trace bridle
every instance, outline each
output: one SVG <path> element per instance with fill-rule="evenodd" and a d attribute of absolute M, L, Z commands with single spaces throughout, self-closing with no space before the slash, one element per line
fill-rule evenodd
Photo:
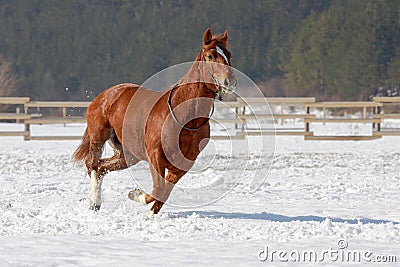
<path fill-rule="evenodd" d="M 211 79 L 217 87 L 217 89 L 214 94 L 214 100 L 216 97 L 216 95 L 218 91 L 221 91 L 222 87 L 218 80 L 214 77 L 213 73 L 212 73 L 208 70 L 207 69 L 208 74 L 209 74 Z M 228 66 L 230 66 L 229 62 L 227 58 L 222 49 L 218 46 L 216 46 L 216 49 L 217 53 L 221 55 Z M 205 48 L 203 48 L 202 50 L 202 54 L 203 68 L 206 64 L 205 55 L 204 56 L 205 50 Z M 222 97 L 220 94 L 219 99 L 221 101 L 222 101 Z"/>
<path fill-rule="evenodd" d="M 179 121 L 175 114 L 173 110 L 172 103 L 172 95 L 175 88 L 179 85 L 178 83 L 174 85 L 172 89 L 170 90 L 167 102 L 170 113 L 174 121 L 182 128 L 186 130 L 192 131 L 196 131 L 200 129 L 209 122 L 210 119 L 214 112 L 215 108 L 215 100 L 217 96 L 217 91 L 221 90 L 221 86 L 217 79 L 213 76 L 213 72 L 212 74 L 208 69 L 208 75 L 209 73 L 210 77 L 214 83 L 217 87 L 217 89 L 214 93 L 213 100 L 212 109 L 209 116 L 199 127 L 190 128 L 192 127 L 187 127 L 182 123 Z M 223 52 L 218 51 L 220 50 L 222 51 L 217 45 L 217 52 L 222 55 L 227 64 L 229 64 L 227 59 Z M 203 48 L 202 52 L 202 56 L 203 66 L 207 65 L 206 64 L 205 55 L 204 57 L 205 48 Z M 218 100 L 222 101 L 222 96 L 220 96 Z"/>

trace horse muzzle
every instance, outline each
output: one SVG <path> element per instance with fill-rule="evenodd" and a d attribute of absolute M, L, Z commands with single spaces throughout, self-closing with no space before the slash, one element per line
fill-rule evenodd
<path fill-rule="evenodd" d="M 235 92 L 237 85 L 237 81 L 238 80 L 234 79 L 225 78 L 223 82 L 218 81 L 217 86 L 217 94 L 220 101 L 224 100 L 223 99 L 223 96 L 227 94 L 231 94 Z"/>

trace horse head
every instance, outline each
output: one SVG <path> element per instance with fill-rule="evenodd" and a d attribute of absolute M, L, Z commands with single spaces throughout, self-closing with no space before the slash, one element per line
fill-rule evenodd
<path fill-rule="evenodd" d="M 203 77 L 209 89 L 213 90 L 216 96 L 221 100 L 225 94 L 233 93 L 236 88 L 237 82 L 231 66 L 231 54 L 228 48 L 228 32 L 226 31 L 222 34 L 215 35 L 213 36 L 210 29 L 208 29 L 204 32 L 202 49 L 198 58 L 198 61 L 202 61 Z"/>

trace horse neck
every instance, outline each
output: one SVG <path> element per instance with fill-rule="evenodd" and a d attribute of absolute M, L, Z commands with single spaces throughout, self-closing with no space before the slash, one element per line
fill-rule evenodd
<path fill-rule="evenodd" d="M 172 99 L 174 106 L 184 103 L 184 110 L 181 114 L 182 118 L 208 117 L 212 107 L 214 99 L 214 93 L 211 88 L 209 88 L 205 82 L 206 77 L 203 77 L 202 69 L 201 65 L 202 63 L 200 54 L 190 69 L 186 74 L 180 81 L 175 90 L 173 99 Z M 190 122 L 190 127 L 196 127 L 202 124 L 204 119 L 197 119 Z"/>

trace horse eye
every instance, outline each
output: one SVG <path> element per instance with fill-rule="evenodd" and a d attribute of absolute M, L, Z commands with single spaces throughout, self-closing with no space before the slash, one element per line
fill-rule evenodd
<path fill-rule="evenodd" d="M 214 58 L 213 55 L 209 54 L 211 55 L 208 55 L 208 59 L 211 60 Z"/>

